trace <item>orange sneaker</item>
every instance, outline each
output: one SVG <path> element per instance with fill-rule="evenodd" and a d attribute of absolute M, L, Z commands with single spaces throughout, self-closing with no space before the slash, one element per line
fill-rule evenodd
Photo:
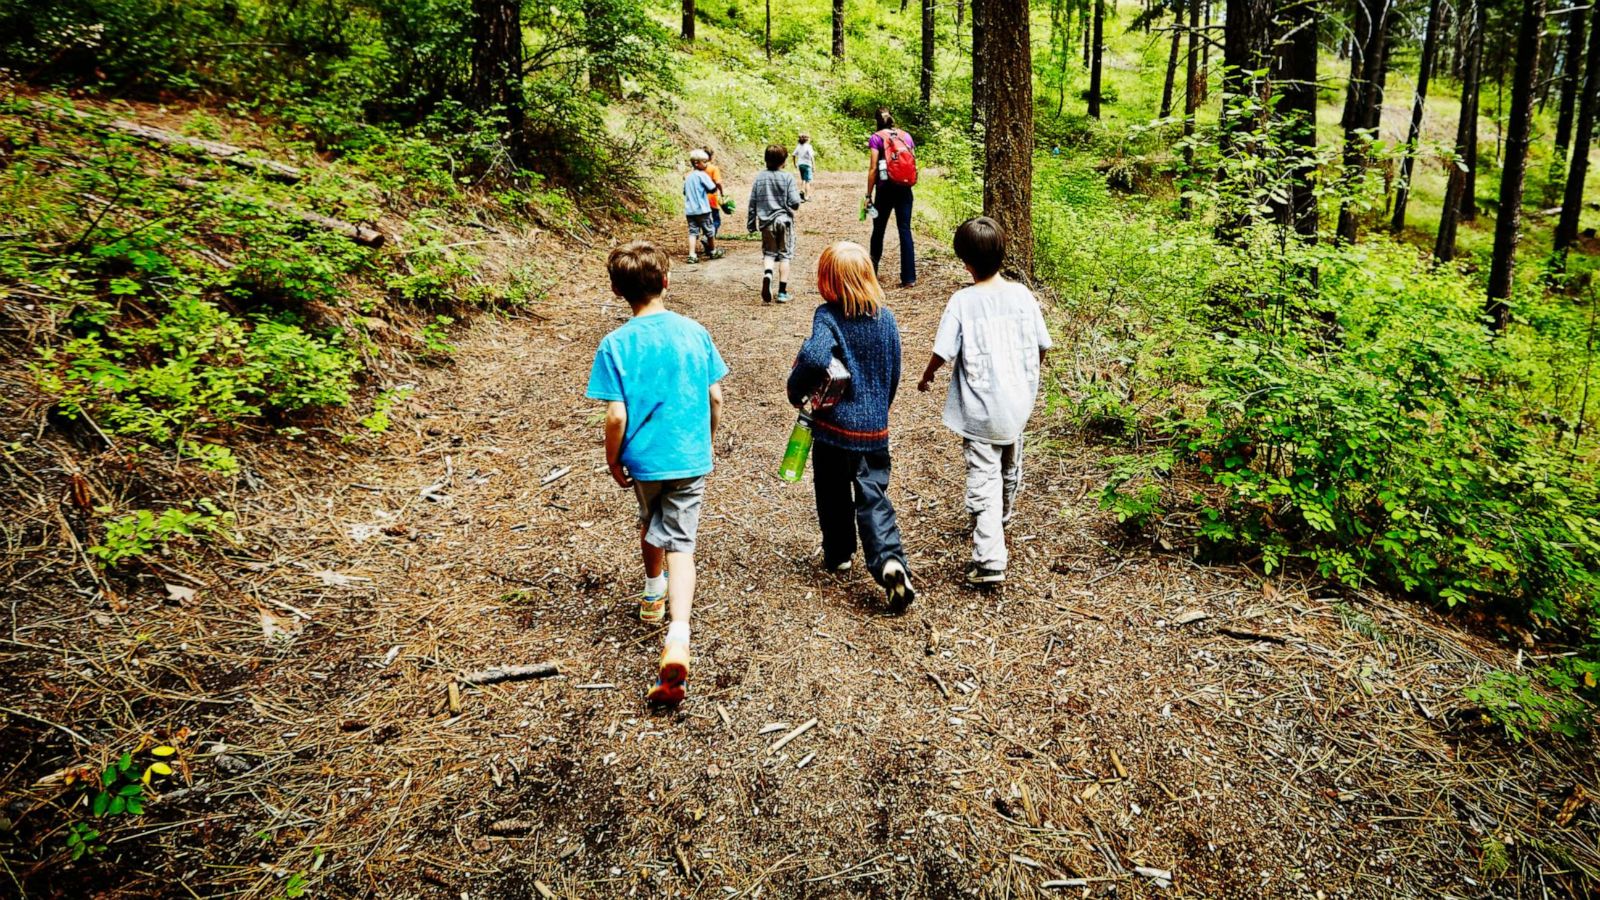
<path fill-rule="evenodd" d="M 647 694 L 647 702 L 659 705 L 676 705 L 685 698 L 685 686 L 689 676 L 690 658 L 687 644 L 668 644 L 662 654 L 659 665 L 657 683 Z"/>

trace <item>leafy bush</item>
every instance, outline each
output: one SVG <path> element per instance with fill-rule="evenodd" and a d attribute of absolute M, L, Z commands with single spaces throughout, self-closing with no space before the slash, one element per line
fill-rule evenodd
<path fill-rule="evenodd" d="M 203 539 L 215 537 L 228 538 L 234 521 L 233 513 L 221 510 L 211 499 L 201 499 L 191 508 L 174 506 L 157 513 L 148 509 L 139 509 L 106 523 L 104 541 L 89 548 L 89 552 L 107 568 L 113 568 L 124 562 L 142 559 L 176 541 Z"/>

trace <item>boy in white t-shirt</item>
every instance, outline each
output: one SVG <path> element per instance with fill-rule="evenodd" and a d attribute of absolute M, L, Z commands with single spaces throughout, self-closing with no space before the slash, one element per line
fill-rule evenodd
<path fill-rule="evenodd" d="M 974 284 L 953 294 L 943 314 L 931 357 L 917 388 L 929 392 L 935 372 L 946 363 L 952 364 L 951 382 L 943 416 L 944 424 L 963 437 L 966 466 L 966 508 L 973 518 L 973 557 L 965 579 L 971 585 L 1003 583 L 1008 559 L 1003 527 L 1010 519 L 1021 481 L 1023 431 L 1035 401 L 1046 351 L 1053 345 L 1038 303 L 1027 286 L 1004 279 L 999 272 L 1005 253 L 1005 235 L 997 222 L 985 216 L 966 220 L 955 232 L 954 251 L 974 278 Z"/>
<path fill-rule="evenodd" d="M 813 179 L 813 171 L 815 155 L 815 150 L 808 133 L 801 133 L 798 137 L 798 142 L 793 155 L 793 159 L 801 178 L 800 193 L 802 201 L 808 200 L 810 186 Z"/>

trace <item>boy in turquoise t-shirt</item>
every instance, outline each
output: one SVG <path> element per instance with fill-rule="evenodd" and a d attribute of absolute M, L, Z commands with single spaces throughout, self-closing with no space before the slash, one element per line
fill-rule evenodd
<path fill-rule="evenodd" d="M 706 476 L 713 470 L 712 440 L 720 417 L 722 394 L 719 382 L 729 371 L 706 330 L 693 320 L 666 309 L 663 301 L 670 267 L 667 255 L 652 243 L 639 241 L 613 249 L 607 261 L 613 291 L 629 302 L 633 318 L 600 340 L 585 395 L 606 402 L 605 447 L 609 471 L 619 487 L 633 487 L 638 502 L 645 584 L 639 611 L 642 622 L 659 623 L 670 606 L 670 619 L 656 684 L 647 695 L 648 702 L 673 705 L 683 700 L 689 667 L 690 617 L 695 584 L 694 549 Z"/>

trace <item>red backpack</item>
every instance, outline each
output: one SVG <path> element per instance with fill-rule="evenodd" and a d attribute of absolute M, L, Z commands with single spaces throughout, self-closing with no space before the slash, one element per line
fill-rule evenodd
<path fill-rule="evenodd" d="M 892 182 L 909 187 L 916 185 L 918 173 L 913 149 L 908 145 L 903 134 L 897 129 L 887 129 L 878 133 L 883 139 L 884 147 L 883 156 L 886 160 L 888 176 Z"/>

